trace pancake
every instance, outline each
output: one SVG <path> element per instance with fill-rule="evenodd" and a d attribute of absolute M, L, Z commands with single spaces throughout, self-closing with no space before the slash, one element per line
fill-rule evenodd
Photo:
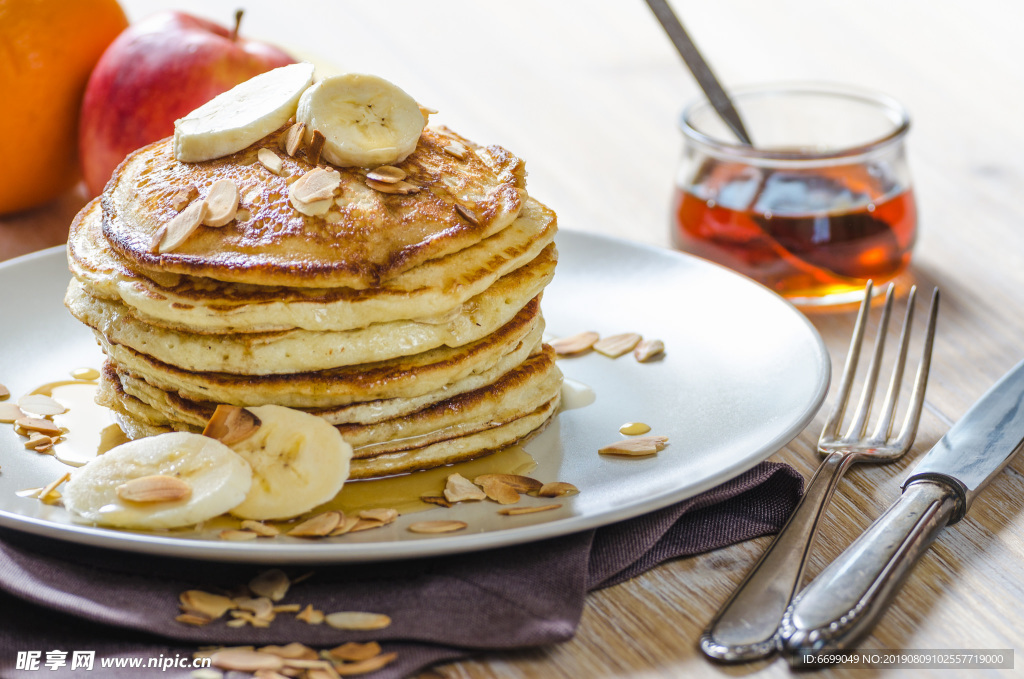
<path fill-rule="evenodd" d="M 403 464 L 422 465 L 442 454 L 441 444 L 450 444 L 458 455 L 468 459 L 516 440 L 526 434 L 521 427 L 532 421 L 535 428 L 549 416 L 560 399 L 561 374 L 554 362 L 554 351 L 547 347 L 490 385 L 437 403 L 408 417 L 395 418 L 375 425 L 344 425 L 337 427 L 344 437 L 355 449 L 355 458 L 364 461 L 362 468 L 369 476 L 395 472 L 396 460 L 401 459 Z M 130 379 L 123 381 L 109 362 L 102 373 L 99 402 L 118 413 L 122 426 L 139 436 L 178 430 L 200 431 L 206 421 L 200 416 L 195 423 L 186 423 L 176 417 L 168 418 L 160 408 L 147 401 L 147 393 L 134 392 Z M 378 470 L 375 460 L 388 464 Z M 497 443 L 506 437 L 511 437 L 506 443 Z"/>
<path fill-rule="evenodd" d="M 174 367 L 120 345 L 110 343 L 101 335 L 97 336 L 104 353 L 122 370 L 139 377 L 159 389 L 174 393 L 185 399 L 237 405 L 259 405 L 274 404 L 306 409 L 327 408 L 351 405 L 352 413 L 361 402 L 363 415 L 337 421 L 370 421 L 383 406 L 383 402 L 411 401 L 441 389 L 456 394 L 489 383 L 486 376 L 496 371 L 504 372 L 526 359 L 540 344 L 544 326 L 539 310 L 539 301 L 535 297 L 505 326 L 477 341 L 457 348 L 442 347 L 418 354 L 374 363 L 306 373 L 245 376 L 216 372 L 191 372 Z"/>
<path fill-rule="evenodd" d="M 462 305 L 460 312 L 439 323 L 400 321 L 373 324 L 356 330 L 333 332 L 294 330 L 271 333 L 204 335 L 173 331 L 150 325 L 134 317 L 124 304 L 89 296 L 76 278 L 71 281 L 65 299 L 66 306 L 76 318 L 113 343 L 123 345 L 161 361 L 191 371 L 212 371 L 248 375 L 297 373 L 379 361 L 419 353 L 441 346 L 457 347 L 478 340 L 509 322 L 531 299 L 538 296 L 554 275 L 556 257 L 554 251 L 546 248 L 536 259 L 502 278 L 482 293 Z"/>
<path fill-rule="evenodd" d="M 176 161 L 170 137 L 135 151 L 119 166 L 102 195 L 102 231 L 108 243 L 135 271 L 192 275 L 233 283 L 298 287 L 344 287 L 363 289 L 376 286 L 424 262 L 458 252 L 504 229 L 519 215 L 525 195 L 525 171 L 522 161 L 501 147 L 480 147 L 446 129 L 425 129 L 413 154 L 397 165 L 421 191 L 406 195 L 381 193 L 365 185 L 366 168 L 336 168 L 342 179 L 333 220 L 299 214 L 288 200 L 289 181 L 314 168 L 303 156 L 291 157 L 279 151 L 283 129 L 237 153 L 206 162 L 186 163 Z M 201 227 L 180 247 L 163 255 L 150 252 L 155 232 L 176 215 L 170 200 L 178 191 L 193 184 L 203 196 L 215 180 L 234 180 L 249 218 L 218 228 Z M 266 147 L 283 156 L 284 176 L 274 175 L 256 160 L 259 149 Z M 443 149 L 455 142 L 473 150 L 460 160 Z M 474 215 L 473 222 L 461 215 L 456 205 Z"/>
<path fill-rule="evenodd" d="M 460 252 L 428 261 L 370 289 L 332 288 L 304 288 L 229 284 L 206 278 L 163 274 L 158 277 L 168 285 L 162 285 L 134 271 L 110 249 L 102 234 L 102 210 L 98 198 L 79 213 L 72 225 L 68 242 L 68 253 L 71 270 L 91 296 L 123 302 L 137 319 L 159 327 L 196 332 L 249 333 L 285 330 L 294 328 L 317 331 L 346 330 L 396 319 L 441 318 L 490 286 L 499 278 L 529 262 L 551 243 L 557 226 L 553 211 L 528 198 L 518 218 L 507 228 Z"/>

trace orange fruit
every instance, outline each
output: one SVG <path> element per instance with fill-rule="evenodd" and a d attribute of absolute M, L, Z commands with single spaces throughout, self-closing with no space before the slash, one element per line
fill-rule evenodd
<path fill-rule="evenodd" d="M 80 104 L 90 73 L 107 46 L 129 24 L 123 10 L 115 0 L 0 0 L 0 81 L 3 85 L 4 106 L 0 107 L 0 146 L 9 161 L 0 185 L 0 214 L 30 208 L 51 200 L 74 185 L 80 178 L 77 135 Z"/>

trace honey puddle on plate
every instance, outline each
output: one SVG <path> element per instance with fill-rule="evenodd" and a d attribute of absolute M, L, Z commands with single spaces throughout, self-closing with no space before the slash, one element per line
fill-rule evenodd
<path fill-rule="evenodd" d="M 128 440 L 118 425 L 112 422 L 108 410 L 95 402 L 99 372 L 91 368 L 78 368 L 70 374 L 77 379 L 49 382 L 34 389 L 29 393 L 50 396 L 67 408 L 67 412 L 53 416 L 53 422 L 64 431 L 63 440 L 53 447 L 53 454 L 60 461 L 71 466 L 80 467 L 104 452 Z"/>

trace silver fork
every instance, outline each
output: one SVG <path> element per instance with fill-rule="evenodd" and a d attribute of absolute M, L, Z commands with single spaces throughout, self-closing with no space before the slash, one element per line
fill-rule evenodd
<path fill-rule="evenodd" d="M 825 458 L 809 482 L 803 497 L 779 534 L 709 624 L 700 638 L 701 650 L 711 658 L 726 662 L 744 662 L 768 657 L 777 650 L 777 631 L 783 615 L 801 580 L 820 520 L 842 476 L 857 461 L 888 462 L 898 459 L 909 450 L 915 438 L 923 405 L 937 318 L 939 296 L 937 288 L 932 297 L 922 356 L 918 368 L 909 406 L 900 433 L 892 439 L 893 423 L 905 366 L 917 286 L 911 289 L 899 342 L 899 351 L 879 418 L 872 434 L 867 436 L 868 421 L 880 367 L 893 300 L 893 285 L 888 288 L 874 349 L 856 411 L 846 432 L 840 435 L 840 429 L 852 389 L 872 295 L 872 285 L 869 280 L 856 323 L 836 401 L 823 429 L 818 446 Z"/>

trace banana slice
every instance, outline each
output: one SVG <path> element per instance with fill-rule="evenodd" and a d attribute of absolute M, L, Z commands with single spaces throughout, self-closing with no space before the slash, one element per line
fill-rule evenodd
<path fill-rule="evenodd" d="M 175 157 L 181 162 L 199 162 L 225 156 L 244 149 L 284 125 L 295 112 L 300 96 L 312 83 L 314 67 L 308 63 L 296 63 L 274 69 L 254 77 L 219 95 L 182 118 L 175 121 L 174 142 Z"/>
<path fill-rule="evenodd" d="M 115 447 L 73 472 L 63 491 L 64 506 L 72 513 L 94 524 L 123 528 L 140 529 L 160 529 L 192 525 L 227 512 L 247 497 L 252 481 L 252 473 L 247 462 L 219 441 L 194 433 L 174 432 L 140 439 Z M 150 482 L 166 491 L 168 477 L 187 486 L 188 491 L 169 496 L 181 498 L 160 500 L 160 493 L 138 493 L 139 488 Z M 149 501 L 131 500 L 148 497 Z M 126 488 L 137 492 L 124 492 Z"/>
<path fill-rule="evenodd" d="M 253 472 L 252 488 L 243 502 L 229 511 L 239 518 L 260 520 L 292 518 L 332 499 L 341 489 L 348 477 L 352 448 L 342 438 L 337 429 L 321 418 L 304 412 L 276 405 L 246 408 L 260 420 L 260 426 L 253 434 L 230 446 L 233 450 L 249 462 Z"/>
<path fill-rule="evenodd" d="M 415 149 L 425 124 L 425 119 L 416 101 L 402 89 L 376 75 L 346 74 L 328 77 L 306 90 L 300 98 L 295 120 L 306 124 L 306 142 L 311 141 L 314 129 L 326 136 L 321 156 L 334 165 L 343 167 L 354 166 L 371 168 L 404 160 Z"/>

